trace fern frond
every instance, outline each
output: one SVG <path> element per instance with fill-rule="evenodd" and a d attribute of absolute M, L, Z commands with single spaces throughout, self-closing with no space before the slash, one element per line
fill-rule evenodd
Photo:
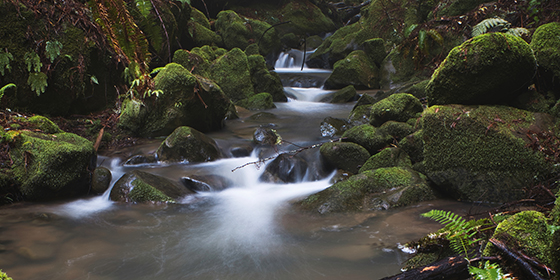
<path fill-rule="evenodd" d="M 415 30 L 418 25 L 419 24 L 413 24 L 411 25 L 404 30 L 404 37 L 406 38 Z"/>
<path fill-rule="evenodd" d="M 3 77 L 5 73 L 5 70 L 11 71 L 11 68 L 10 63 L 13 59 L 13 55 L 9 52 L 7 50 L 4 52 L 0 52 L 0 73 Z"/>
<path fill-rule="evenodd" d="M 29 84 L 33 92 L 34 90 L 37 95 L 38 96 L 43 93 L 44 93 L 47 86 L 48 86 L 47 81 L 47 76 L 46 74 L 42 72 L 37 72 L 39 73 L 30 73 L 27 82 L 28 86 Z"/>
<path fill-rule="evenodd" d="M 486 19 L 482 21 L 473 27 L 472 33 L 472 37 L 475 37 L 483 34 L 488 32 L 493 29 L 496 29 L 501 28 L 499 29 L 509 28 L 510 24 L 509 22 L 503 19 L 496 17 L 497 18 L 492 18 Z"/>
<path fill-rule="evenodd" d="M 61 42 L 54 40 L 56 41 L 48 41 L 46 42 L 45 53 L 50 60 L 52 64 L 57 57 L 59 56 L 63 47 L 62 43 L 59 43 Z"/>
<path fill-rule="evenodd" d="M 528 29 L 520 27 L 515 27 L 517 28 L 509 28 L 506 33 L 508 33 L 515 36 L 520 37 L 522 37 L 529 34 L 530 33 Z"/>
<path fill-rule="evenodd" d="M 1 88 L 0 89 L 0 99 L 2 98 L 6 90 L 10 88 L 17 88 L 17 86 L 15 84 L 11 83 L 6 85 Z"/>
<path fill-rule="evenodd" d="M 149 17 L 152 9 L 152 4 L 150 0 L 135 0 L 134 2 L 136 7 L 142 15 L 142 16 L 146 18 Z"/>
<path fill-rule="evenodd" d="M 36 54 L 34 51 L 30 52 L 25 53 L 24 58 L 26 64 L 28 69 L 28 72 L 32 72 L 32 68 L 34 72 L 40 72 L 41 69 L 43 64 L 41 63 L 40 58 L 37 53 Z"/>
<path fill-rule="evenodd" d="M 500 267 L 496 264 L 492 264 L 488 261 L 487 261 L 484 266 L 483 268 L 473 267 L 475 266 L 469 266 L 469 273 L 473 276 L 475 280 L 507 280 L 512 278 L 509 278 L 509 274 L 503 274 Z"/>
<path fill-rule="evenodd" d="M 444 39 L 442 35 L 434 29 L 431 29 L 427 31 L 427 35 L 429 35 L 434 41 L 440 45 L 443 45 L 444 41 Z"/>

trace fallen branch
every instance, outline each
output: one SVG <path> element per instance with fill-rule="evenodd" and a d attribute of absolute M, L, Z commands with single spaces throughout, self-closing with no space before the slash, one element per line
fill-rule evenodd
<path fill-rule="evenodd" d="M 513 262 L 516 266 L 520 268 L 523 273 L 530 279 L 541 280 L 545 280 L 539 273 L 534 270 L 532 266 L 528 263 L 516 252 L 508 248 L 503 242 L 493 238 L 489 240 L 505 258 Z"/>
<path fill-rule="evenodd" d="M 408 280 L 439 279 L 467 279 L 470 275 L 468 269 L 469 261 L 463 257 L 459 256 L 455 256 L 453 257 L 449 257 L 434 263 L 413 269 L 408 270 L 402 273 L 392 276 L 383 278 L 380 280 Z"/>
<path fill-rule="evenodd" d="M 316 148 L 321 146 L 328 142 L 324 142 L 324 143 L 315 144 L 310 146 L 305 147 L 301 147 L 295 150 L 293 150 L 286 152 L 279 153 L 273 156 L 261 159 L 257 161 L 251 162 L 246 163 L 233 169 L 232 172 L 252 164 L 259 166 L 259 165 L 264 163 L 267 161 L 274 159 L 279 156 L 283 154 L 289 154 L 292 156 L 294 156 L 304 151 L 304 150 Z M 344 137 L 343 138 L 335 139 L 336 140 L 331 140 L 331 142 L 335 142 L 340 141 L 347 138 Z M 298 146 L 294 144 L 284 140 L 281 141 L 286 142 L 296 146 Z"/>

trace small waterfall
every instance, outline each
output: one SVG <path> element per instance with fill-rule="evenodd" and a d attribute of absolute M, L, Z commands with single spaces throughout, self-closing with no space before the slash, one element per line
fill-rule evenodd
<path fill-rule="evenodd" d="M 301 69 L 302 64 L 304 64 L 304 69 L 308 67 L 304 63 L 304 52 L 300 50 L 295 49 L 291 49 L 291 50 L 281 53 L 274 66 L 276 69 L 280 68 L 297 68 Z M 306 58 L 310 56 L 314 51 L 315 50 L 311 51 L 307 51 L 305 54 Z"/>

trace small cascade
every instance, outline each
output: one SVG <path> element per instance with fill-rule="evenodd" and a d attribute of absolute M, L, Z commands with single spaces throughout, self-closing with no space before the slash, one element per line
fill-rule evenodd
<path fill-rule="evenodd" d="M 291 50 L 281 53 L 275 64 L 275 71 L 280 76 L 287 96 L 292 100 L 312 102 L 319 102 L 334 91 L 327 91 L 322 89 L 324 83 L 328 78 L 332 72 L 332 70 L 326 69 L 308 68 L 304 63 L 304 59 L 310 56 L 314 51 L 314 50 L 306 52 L 306 55 L 302 50 L 291 49 Z M 302 69 L 302 63 L 304 66 Z"/>

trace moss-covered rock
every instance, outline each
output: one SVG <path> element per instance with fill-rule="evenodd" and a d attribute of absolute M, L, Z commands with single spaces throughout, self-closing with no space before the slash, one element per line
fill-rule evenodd
<path fill-rule="evenodd" d="M 371 62 L 365 52 L 361 50 L 357 50 L 350 53 L 346 58 L 335 63 L 332 73 L 326 81 L 324 87 L 328 89 L 344 87 L 348 85 L 352 85 L 357 88 L 379 88 L 379 71 L 375 63 Z"/>
<path fill-rule="evenodd" d="M 222 128 L 224 119 L 231 105 L 230 101 L 218 85 L 211 80 L 198 76 L 196 77 L 181 65 L 174 63 L 170 63 L 158 73 L 154 80 L 155 84 L 155 89 L 161 91 L 154 101 L 143 103 L 137 100 L 125 101 L 123 104 L 119 121 L 119 125 L 137 135 L 144 136 L 156 136 L 167 135 L 179 126 L 190 126 L 198 130 L 206 132 Z"/>
<path fill-rule="evenodd" d="M 547 89 L 553 89 L 558 92 L 560 88 L 560 22 L 553 22 L 541 26 L 534 32 L 531 43 L 531 47 L 535 54 L 537 60 L 539 73 L 538 80 L 539 85 Z"/>
<path fill-rule="evenodd" d="M 238 106 L 251 110 L 262 110 L 267 109 L 276 108 L 276 105 L 274 104 L 272 95 L 266 92 L 262 92 L 262 93 L 257 94 L 243 100 L 241 100 L 235 103 Z"/>
<path fill-rule="evenodd" d="M 344 170 L 353 173 L 358 173 L 359 168 L 365 163 L 370 156 L 370 153 L 363 147 L 355 143 L 349 142 L 327 142 L 322 145 L 320 149 L 321 156 L 326 160 L 327 164 Z"/>
<path fill-rule="evenodd" d="M 435 16 L 440 17 L 444 16 L 449 17 L 462 15 L 474 9 L 481 4 L 489 2 L 493 2 L 488 0 L 454 0 L 450 1 L 440 2 Z"/>
<path fill-rule="evenodd" d="M 399 94 L 394 94 L 374 104 L 371 108 L 371 124 L 375 126 L 379 126 L 386 122 L 391 120 L 401 122 L 406 122 L 408 119 L 418 117 L 423 110 L 423 106 L 417 98 L 407 93 L 397 93 Z"/>
<path fill-rule="evenodd" d="M 424 111 L 421 121 L 422 131 L 420 136 L 423 142 L 423 172 L 441 191 L 454 198 L 471 201 L 504 202 L 520 199 L 523 194 L 522 189 L 541 176 L 549 176 L 553 170 L 552 164 L 546 162 L 543 154 L 534 151 L 525 145 L 531 140 L 526 137 L 526 131 L 549 131 L 554 125 L 551 116 L 502 106 L 470 106 L 449 105 L 445 106 L 433 106 Z"/>
<path fill-rule="evenodd" d="M 342 137 L 346 138 L 349 141 L 360 145 L 369 151 L 370 154 L 375 154 L 384 148 L 392 142 L 393 138 L 388 134 L 383 133 L 373 126 L 368 124 L 361 125 L 355 126 L 345 131 Z"/>
<path fill-rule="evenodd" d="M 412 164 L 409 157 L 407 153 L 402 150 L 398 148 L 393 147 L 389 147 L 384 149 L 380 152 L 371 156 L 364 164 L 360 169 L 359 172 L 362 173 L 368 170 L 372 170 L 380 168 L 395 167 L 412 168 Z"/>
<path fill-rule="evenodd" d="M 91 173 L 95 167 L 96 155 L 93 145 L 90 141 L 71 133 L 59 133 L 48 135 L 26 131 L 14 132 L 13 146 L 10 150 L 10 155 L 13 162 L 13 170 L 16 181 L 20 187 L 21 192 L 27 200 L 48 200 L 79 197 L 88 193 L 91 182 Z"/>
<path fill-rule="evenodd" d="M 434 199 L 435 195 L 428 185 L 424 176 L 408 168 L 394 167 L 388 168 L 380 168 L 373 170 L 368 170 L 356 175 L 352 176 L 347 180 L 336 183 L 330 187 L 316 194 L 310 196 L 301 202 L 301 206 L 306 210 L 317 211 L 321 214 L 343 212 L 356 212 L 388 209 L 389 208 L 409 205 L 421 201 Z"/>
<path fill-rule="evenodd" d="M 219 46 L 223 46 L 222 37 L 217 34 L 209 28 L 198 22 L 190 22 L 188 25 L 188 31 L 191 36 L 193 41 L 196 46 L 213 45 Z"/>
<path fill-rule="evenodd" d="M 490 33 L 475 37 L 454 48 L 434 73 L 427 87 L 428 102 L 430 106 L 440 104 L 503 104 L 512 100 L 527 87 L 535 75 L 536 67 L 536 61 L 530 46 L 522 39 L 512 35 L 501 33 Z"/>
<path fill-rule="evenodd" d="M 353 108 L 349 115 L 348 120 L 352 125 L 356 126 L 364 124 L 369 124 L 371 120 L 371 109 L 372 105 L 360 105 L 362 106 L 357 106 Z"/>
<path fill-rule="evenodd" d="M 110 194 L 110 199 L 114 201 L 121 202 L 137 203 L 154 202 L 174 203 L 183 197 L 184 197 L 195 193 L 184 187 L 179 185 L 163 177 L 157 176 L 146 172 L 135 170 L 125 174 L 116 182 Z"/>
<path fill-rule="evenodd" d="M 267 30 L 272 26 L 265 22 L 258 20 L 246 18 L 239 15 L 235 12 L 231 10 L 227 10 L 219 12 L 215 23 L 216 31 L 220 33 L 226 48 L 229 49 L 237 48 L 244 49 L 252 43 L 258 43 L 260 53 L 264 55 L 278 51 L 281 46 L 279 37 L 277 31 L 274 29 Z"/>
<path fill-rule="evenodd" d="M 423 154 L 423 150 L 422 131 L 420 130 L 414 133 L 407 136 L 398 142 L 398 146 L 408 154 L 410 158 L 413 163 L 420 162 L 424 159 Z"/>
<path fill-rule="evenodd" d="M 275 27 L 283 33 L 292 33 L 303 36 L 318 35 L 334 31 L 336 27 L 332 20 L 323 13 L 320 8 L 319 8 L 310 1 L 304 0 L 306 1 L 289 1 L 279 10 L 278 17 L 278 22 L 273 22 L 275 23 L 291 21 L 291 24 L 285 24 Z"/>
<path fill-rule="evenodd" d="M 387 55 L 387 53 L 385 45 L 385 40 L 384 40 L 380 38 L 373 38 L 375 39 L 370 39 L 363 42 L 363 46 L 364 50 L 371 62 L 375 63 L 377 67 L 380 67 L 383 61 Z"/>
<path fill-rule="evenodd" d="M 379 132 L 379 133 L 386 134 L 392 136 L 394 140 L 399 141 L 409 135 L 415 132 L 415 130 L 413 126 L 407 123 L 394 121 L 387 121 L 382 125 L 378 128 Z"/>
<path fill-rule="evenodd" d="M 44 133 L 49 134 L 54 134 L 64 132 L 58 126 L 49 119 L 43 116 L 37 115 L 36 115 L 27 119 L 23 118 L 23 117 L 18 120 L 28 123 L 32 129 L 33 128 L 39 130 Z"/>
<path fill-rule="evenodd" d="M 110 170 L 104 167 L 97 167 L 93 172 L 92 176 L 91 191 L 94 194 L 101 194 L 105 192 L 110 186 L 111 181 L 112 179 L 112 175 Z"/>
<path fill-rule="evenodd" d="M 162 142 L 156 152 L 156 158 L 160 161 L 184 162 L 191 163 L 212 161 L 220 158 L 220 151 L 213 139 L 198 131 L 192 128 L 184 126 L 179 127 Z"/>
<path fill-rule="evenodd" d="M 255 94 L 252 82 L 247 56 L 240 48 L 235 48 L 219 57 L 209 66 L 209 78 L 210 78 L 218 83 L 226 95 L 234 102 L 250 97 Z"/>
<path fill-rule="evenodd" d="M 331 95 L 325 98 L 321 99 L 321 102 L 336 103 L 344 103 L 352 101 L 355 101 L 357 97 L 358 96 L 355 88 L 353 85 L 349 85 L 337 91 Z"/>
<path fill-rule="evenodd" d="M 268 69 L 264 57 L 260 55 L 249 55 L 247 58 L 252 82 L 255 92 L 258 93 L 266 92 L 270 94 L 275 102 L 286 102 L 287 98 L 284 93 L 283 86 L 279 76 L 276 72 L 270 71 Z"/>
<path fill-rule="evenodd" d="M 553 267 L 558 260 L 553 258 L 554 254 L 551 252 L 557 249 L 551 247 L 553 235 L 548 226 L 547 219 L 543 213 L 535 211 L 523 211 L 510 217 L 498 224 L 492 237 L 505 243 L 507 247 L 518 249 L 528 256 L 536 258 L 549 267 Z M 497 255 L 497 251 L 493 244 L 489 243 L 484 251 L 484 255 Z"/>

